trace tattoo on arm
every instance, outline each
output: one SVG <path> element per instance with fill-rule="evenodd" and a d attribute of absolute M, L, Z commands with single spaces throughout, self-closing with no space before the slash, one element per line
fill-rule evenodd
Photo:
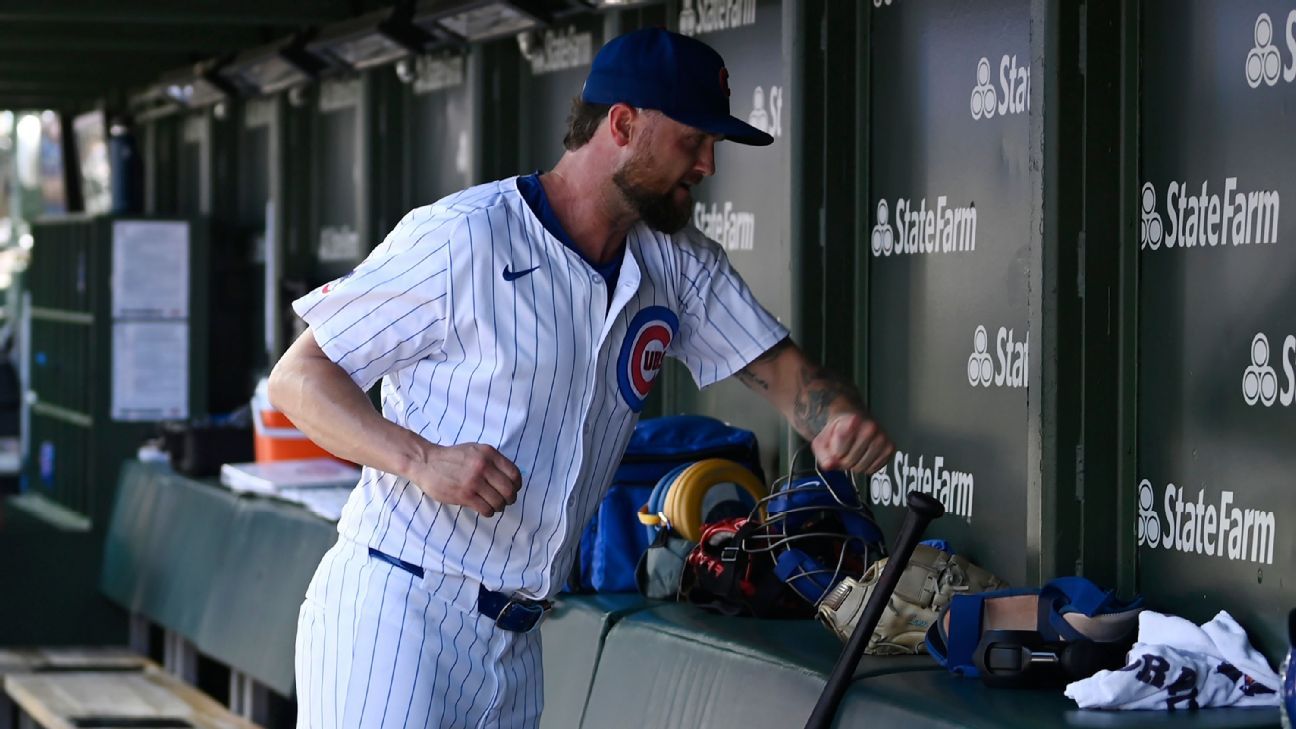
<path fill-rule="evenodd" d="M 811 365 L 802 368 L 800 375 L 801 384 L 794 403 L 794 425 L 805 435 L 812 437 L 820 432 L 826 425 L 830 408 L 834 402 L 840 398 L 845 398 L 848 406 L 864 411 L 862 399 L 855 386 L 843 378 L 822 367 Z"/>
<path fill-rule="evenodd" d="M 768 391 L 769 387 L 768 382 L 754 374 L 746 366 L 734 374 L 744 385 L 751 389 Z"/>
<path fill-rule="evenodd" d="M 751 370 L 751 366 L 773 360 L 784 350 L 792 346 L 791 339 L 786 337 L 758 356 L 750 363 L 735 373 L 735 376 L 749 388 L 755 390 L 769 391 L 769 383 L 757 375 Z"/>

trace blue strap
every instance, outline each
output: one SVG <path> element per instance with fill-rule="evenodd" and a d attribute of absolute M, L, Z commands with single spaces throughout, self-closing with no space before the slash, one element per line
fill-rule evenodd
<path fill-rule="evenodd" d="M 1117 599 L 1112 591 L 1104 591 L 1084 577 L 1062 577 L 1050 581 L 1041 589 L 1038 610 L 1037 629 L 1046 640 L 1054 641 L 1059 640 L 1069 641 L 1084 640 L 1085 636 L 1075 629 L 1063 616 L 1078 613 L 1088 617 L 1124 612 L 1141 608 L 1143 602 L 1141 596 L 1128 602 Z"/>
<path fill-rule="evenodd" d="M 1077 612 L 1089 617 L 1139 610 L 1144 605 L 1141 597 L 1128 601 L 1118 600 L 1111 591 L 1103 591 L 1084 577 L 1063 577 L 1048 582 L 1040 589 L 1010 589 L 984 593 L 953 596 L 948 608 L 949 628 L 945 630 L 942 616 L 935 621 L 928 633 L 927 645 L 930 653 L 940 664 L 957 674 L 972 677 L 979 676 L 973 658 L 982 636 L 985 600 L 1003 597 L 1039 594 L 1036 630 L 1045 642 L 1089 640 L 1063 618 L 1068 614 Z"/>
<path fill-rule="evenodd" d="M 979 673 L 975 666 L 973 658 L 981 636 L 985 600 L 1029 594 L 1036 594 L 1036 590 L 1019 588 L 980 593 L 954 595 L 947 609 L 950 620 L 948 632 L 944 626 L 944 614 L 938 617 L 929 630 L 926 643 L 929 652 L 937 662 L 954 673 L 970 677 L 977 677 Z"/>
<path fill-rule="evenodd" d="M 1102 612 L 1110 612 L 1106 607 L 1113 599 L 1111 591 L 1103 591 L 1085 577 L 1059 577 L 1047 583 L 1040 595 L 1059 593 L 1065 597 L 1069 612 L 1078 612 L 1091 617 Z"/>
<path fill-rule="evenodd" d="M 988 595 L 983 593 L 974 595 L 955 595 L 951 601 L 949 608 L 949 634 L 946 641 L 947 645 L 946 666 L 954 673 L 975 678 L 979 673 L 975 667 L 973 657 L 980 638 L 985 599 Z"/>

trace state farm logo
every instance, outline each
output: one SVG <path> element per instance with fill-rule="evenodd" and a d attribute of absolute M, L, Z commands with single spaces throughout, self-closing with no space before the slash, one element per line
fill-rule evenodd
<path fill-rule="evenodd" d="M 1235 506 L 1235 492 L 1230 490 L 1220 491 L 1218 501 L 1207 497 L 1206 489 L 1200 489 L 1195 500 L 1185 494 L 1184 489 L 1171 483 L 1165 487 L 1161 511 L 1156 509 L 1154 488 L 1149 479 L 1142 479 L 1138 487 L 1138 513 L 1136 530 L 1138 546 L 1177 551 L 1188 554 L 1218 557 L 1231 561 L 1247 561 L 1260 564 L 1272 564 L 1278 524 L 1276 514 L 1272 511 Z"/>
<path fill-rule="evenodd" d="M 869 499 L 874 505 L 889 506 L 903 506 L 908 492 L 915 491 L 931 495 L 943 504 L 948 512 L 971 521 L 974 495 L 974 478 L 972 474 L 947 468 L 943 457 L 937 456 L 932 459 L 930 468 L 925 465 L 925 457 L 920 455 L 915 459 L 898 450 L 893 458 L 890 475 L 885 468 L 870 476 Z"/>
<path fill-rule="evenodd" d="M 1223 193 L 1213 192 L 1209 180 L 1202 180 L 1199 188 L 1182 181 L 1172 181 L 1166 189 L 1164 205 L 1166 223 L 1163 230 L 1161 215 L 1157 207 L 1155 185 L 1148 180 L 1142 185 L 1140 193 L 1140 249 L 1154 251 L 1162 249 L 1252 245 L 1278 243 L 1280 196 L 1279 190 L 1239 190 L 1237 176 L 1224 179 Z"/>
<path fill-rule="evenodd" d="M 706 203 L 699 201 L 695 203 L 693 221 L 698 230 L 731 251 L 746 251 L 754 249 L 754 234 L 755 218 L 753 213 L 736 210 L 733 202 L 727 201 L 723 203 L 711 203 L 709 207 Z"/>
<path fill-rule="evenodd" d="M 679 33 L 689 36 L 737 28 L 755 24 L 756 20 L 756 0 L 683 0 L 678 18 Z"/>
<path fill-rule="evenodd" d="M 781 111 L 783 107 L 783 86 L 771 85 L 768 92 L 768 110 L 765 90 L 760 86 L 756 86 L 753 92 L 753 107 L 747 119 L 748 124 L 759 130 L 767 133 L 776 138 L 783 136 L 783 127 Z"/>
<path fill-rule="evenodd" d="M 1030 111 L 1030 66 L 1017 66 L 1017 55 L 1003 54 L 999 64 L 999 91 L 991 83 L 991 63 L 987 57 L 980 58 L 977 65 L 976 76 L 976 83 L 971 94 L 970 105 L 971 114 L 974 120 L 990 119 L 997 115 L 1019 114 Z"/>
<path fill-rule="evenodd" d="M 876 216 L 877 222 L 872 229 L 871 240 L 871 251 L 874 256 L 888 255 L 892 253 L 894 245 L 894 233 L 889 221 L 889 206 L 885 200 L 878 200 Z"/>
<path fill-rule="evenodd" d="M 1155 548 L 1159 545 L 1161 529 L 1159 517 L 1154 508 L 1155 497 L 1150 481 L 1144 480 L 1139 484 L 1138 495 L 1137 540 L 1138 546 L 1147 545 Z"/>
<path fill-rule="evenodd" d="M 996 338 L 995 357 L 993 361 L 988 349 L 988 333 L 985 326 L 977 326 L 973 339 L 974 349 L 968 360 L 967 367 L 968 383 L 974 387 L 994 387 L 1026 388 L 1029 363 L 1029 332 L 1023 341 L 1016 341 L 1013 328 L 999 327 Z"/>
<path fill-rule="evenodd" d="M 412 87 L 415 94 L 424 94 L 439 90 L 462 86 L 465 81 L 465 55 L 445 53 L 437 56 L 427 55 L 418 55 L 414 62 Z"/>
<path fill-rule="evenodd" d="M 1141 247 L 1146 248 L 1150 247 L 1154 250 L 1160 247 L 1163 235 L 1163 224 L 1160 216 L 1156 209 L 1156 196 L 1155 187 L 1149 182 L 1145 182 L 1142 188 L 1140 205 L 1141 209 L 1140 236 Z"/>
<path fill-rule="evenodd" d="M 1287 82 L 1292 82 L 1296 77 L 1296 10 L 1291 10 L 1286 19 L 1286 43 L 1292 60 L 1284 67 L 1279 49 L 1274 43 L 1274 30 L 1271 18 L 1268 13 L 1262 13 L 1256 18 L 1253 34 L 1254 45 L 1248 53 L 1245 60 L 1245 75 L 1248 85 L 1252 88 L 1258 88 L 1263 84 L 1271 87 L 1276 85 L 1280 78 Z"/>
<path fill-rule="evenodd" d="M 529 53 L 528 57 L 533 75 L 540 75 L 589 65 L 592 59 L 594 43 L 592 34 L 588 32 L 578 32 L 574 26 L 570 26 L 563 30 L 545 30 L 543 34 L 542 45 Z"/>
<path fill-rule="evenodd" d="M 1275 366 L 1271 361 L 1272 351 L 1266 334 L 1258 333 L 1253 337 L 1250 347 L 1250 364 L 1245 367 L 1242 379 L 1242 391 L 1244 402 L 1249 406 L 1261 405 L 1268 407 L 1278 404 L 1284 407 L 1292 406 L 1296 399 L 1296 335 L 1287 335 L 1283 340 L 1279 360 L 1283 374 L 1281 387 Z"/>
<path fill-rule="evenodd" d="M 943 253 L 974 252 L 976 247 L 977 209 L 974 204 L 964 207 L 949 206 L 947 196 L 936 197 L 936 205 L 929 209 L 926 198 L 915 201 L 898 197 L 895 202 L 895 232 L 890 222 L 891 209 L 885 198 L 879 199 L 876 208 L 876 221 L 871 234 L 871 251 L 873 256 L 908 255 Z"/>

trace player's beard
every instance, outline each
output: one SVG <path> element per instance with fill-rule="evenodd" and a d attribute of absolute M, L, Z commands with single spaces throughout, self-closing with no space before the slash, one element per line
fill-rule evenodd
<path fill-rule="evenodd" d="M 637 153 L 613 174 L 612 179 L 626 201 L 646 225 L 655 230 L 669 234 L 677 233 L 689 222 L 692 205 L 691 194 L 682 204 L 675 200 L 675 184 L 664 193 L 657 192 L 651 184 L 652 179 L 645 156 Z"/>

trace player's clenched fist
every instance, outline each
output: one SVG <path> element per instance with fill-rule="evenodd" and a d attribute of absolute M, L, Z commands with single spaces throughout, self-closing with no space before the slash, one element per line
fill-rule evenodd
<path fill-rule="evenodd" d="M 818 463 L 824 469 L 856 471 L 867 475 L 878 471 L 894 453 L 895 448 L 888 436 L 873 419 L 861 413 L 838 414 L 830 419 L 810 444 Z"/>
<path fill-rule="evenodd" d="M 494 448 L 484 444 L 471 443 L 452 446 L 432 446 L 425 457 L 411 466 L 406 476 L 426 494 L 438 502 L 469 507 L 485 517 L 493 516 L 515 502 L 521 485 L 521 475 L 516 466 Z"/>

